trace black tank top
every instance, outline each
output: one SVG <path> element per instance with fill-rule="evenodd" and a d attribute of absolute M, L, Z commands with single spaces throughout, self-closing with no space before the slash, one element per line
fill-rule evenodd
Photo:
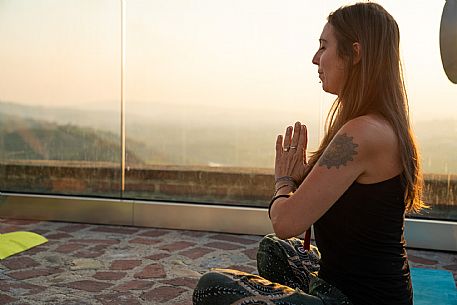
<path fill-rule="evenodd" d="M 403 232 L 405 207 L 404 200 L 404 187 L 400 175 L 385 181 L 373 184 L 362 184 L 354 182 L 349 188 L 327 212 L 314 224 L 316 242 L 321 254 L 321 268 L 319 272 L 320 277 L 341 290 L 355 305 L 412 305 L 412 288 Z"/>

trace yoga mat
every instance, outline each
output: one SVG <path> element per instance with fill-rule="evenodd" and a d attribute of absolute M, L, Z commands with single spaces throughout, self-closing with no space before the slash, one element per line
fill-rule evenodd
<path fill-rule="evenodd" d="M 457 291 L 454 279 L 452 273 L 448 271 L 419 268 L 411 268 L 411 274 L 414 293 L 414 305 L 457 305 Z"/>
<path fill-rule="evenodd" d="M 36 246 L 44 243 L 48 241 L 46 238 L 38 234 L 31 232 L 17 231 L 19 232 L 15 232 L 0 234 L 0 260 L 10 256 L 24 251 Z"/>

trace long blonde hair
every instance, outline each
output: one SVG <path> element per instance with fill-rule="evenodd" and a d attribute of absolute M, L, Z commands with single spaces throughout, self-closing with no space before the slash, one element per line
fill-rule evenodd
<path fill-rule="evenodd" d="M 346 77 L 342 92 L 334 102 L 327 118 L 326 125 L 326 133 L 318 150 L 311 155 L 309 162 L 308 174 L 338 131 L 346 122 L 357 117 L 371 113 L 379 114 L 390 123 L 398 139 L 403 170 L 403 181 L 406 187 L 405 194 L 405 204 L 408 211 L 418 212 L 421 208 L 425 206 L 421 199 L 423 181 L 417 146 L 410 126 L 408 104 L 403 78 L 399 49 L 400 36 L 398 26 L 393 17 L 380 5 L 373 3 L 358 3 L 353 5 L 342 7 L 328 16 L 328 21 L 333 27 L 337 42 L 338 55 L 345 61 Z M 357 41 L 361 46 L 361 57 L 358 63 L 354 64 L 354 56 L 353 45 Z"/>

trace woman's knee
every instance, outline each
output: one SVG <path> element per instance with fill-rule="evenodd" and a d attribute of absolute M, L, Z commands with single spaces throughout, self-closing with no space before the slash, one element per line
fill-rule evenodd
<path fill-rule="evenodd" d="M 237 281 L 235 278 L 245 275 L 245 272 L 227 269 L 214 269 L 217 271 L 212 271 L 204 274 L 199 280 L 193 293 L 193 305 L 212 305 L 216 304 L 221 305 L 230 304 L 245 296 L 246 293 L 241 286 L 237 285 Z"/>
<path fill-rule="evenodd" d="M 287 264 L 287 260 L 285 257 L 280 245 L 280 239 L 274 234 L 269 234 L 262 239 L 259 244 L 259 248 L 257 254 L 257 268 L 260 275 L 265 277 L 269 279 L 276 271 L 285 268 L 284 264 Z"/>
<path fill-rule="evenodd" d="M 259 244 L 259 249 L 257 255 L 258 257 L 259 255 L 259 253 L 263 255 L 264 254 L 269 254 L 276 251 L 271 251 L 277 247 L 279 239 L 274 233 L 270 234 L 269 234 L 263 237 Z"/>
<path fill-rule="evenodd" d="M 193 305 L 202 305 L 211 304 L 213 296 L 215 297 L 219 296 L 223 287 L 225 283 L 225 278 L 222 274 L 215 272 L 208 272 L 203 275 L 199 280 L 193 293 Z"/>
<path fill-rule="evenodd" d="M 284 240 L 279 238 L 273 233 L 267 235 L 261 240 L 259 244 L 259 248 L 257 254 L 257 260 L 262 259 L 260 260 L 267 259 L 286 259 L 289 253 L 293 248 L 291 244 L 293 239 Z"/>

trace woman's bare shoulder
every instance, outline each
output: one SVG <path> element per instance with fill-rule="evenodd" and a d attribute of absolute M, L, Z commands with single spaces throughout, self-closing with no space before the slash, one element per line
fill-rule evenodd
<path fill-rule="evenodd" d="M 340 132 L 349 132 L 356 135 L 367 145 L 376 149 L 380 146 L 385 147 L 385 145 L 389 144 L 395 147 L 397 143 L 397 139 L 394 131 L 391 125 L 385 119 L 378 115 L 369 114 L 367 115 L 360 116 L 349 121 L 341 128 Z"/>
<path fill-rule="evenodd" d="M 364 173 L 357 179 L 358 182 L 365 183 L 372 183 L 381 181 L 393 177 L 401 172 L 401 163 L 399 157 L 399 150 L 398 139 L 392 126 L 382 117 L 375 115 L 365 115 L 354 119 L 348 122 L 341 128 L 341 132 L 347 132 L 353 134 L 363 148 L 367 161 Z"/>

